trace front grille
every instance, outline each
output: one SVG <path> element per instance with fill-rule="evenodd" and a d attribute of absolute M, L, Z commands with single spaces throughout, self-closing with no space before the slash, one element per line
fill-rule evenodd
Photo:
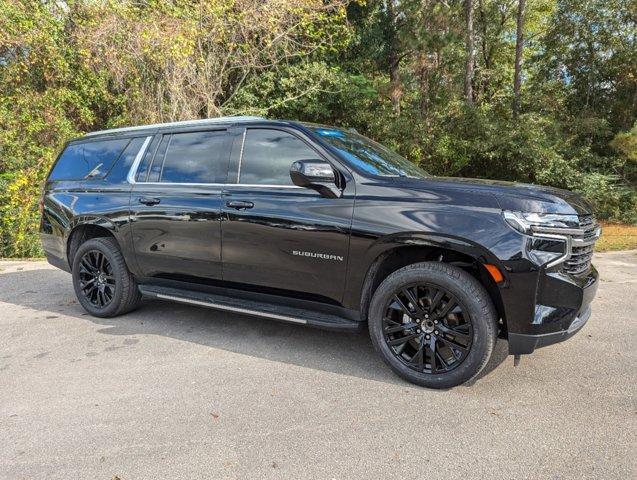
<path fill-rule="evenodd" d="M 581 247 L 573 246 L 572 248 L 570 257 L 563 263 L 563 270 L 567 273 L 577 276 L 587 273 L 590 268 L 594 249 L 594 245 L 590 245 Z"/>
<path fill-rule="evenodd" d="M 596 241 L 597 237 L 596 237 L 599 226 L 594 216 L 592 215 L 585 215 L 579 217 L 580 229 L 582 230 L 582 234 L 581 238 L 584 240 L 592 240 Z M 573 238 L 578 238 L 577 236 Z"/>
<path fill-rule="evenodd" d="M 599 234 L 599 225 L 593 215 L 585 215 L 579 217 L 580 229 L 580 233 L 572 236 L 571 254 L 562 266 L 564 272 L 574 276 L 583 276 L 589 272 L 593 255 L 595 243 Z"/>

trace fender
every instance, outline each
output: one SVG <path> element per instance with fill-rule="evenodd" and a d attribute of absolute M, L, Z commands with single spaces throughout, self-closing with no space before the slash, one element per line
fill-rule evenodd
<path fill-rule="evenodd" d="M 368 303 L 371 299 L 371 288 L 374 277 L 385 259 L 399 248 L 404 247 L 421 247 L 431 249 L 442 249 L 455 252 L 470 257 L 480 264 L 492 264 L 497 266 L 504 275 L 506 285 L 507 279 L 506 270 L 500 259 L 486 248 L 476 242 L 462 237 L 437 233 L 409 232 L 400 232 L 378 238 L 368 249 L 365 255 L 365 263 L 369 265 L 362 282 L 357 285 L 352 285 L 347 289 L 345 303 L 351 302 L 361 309 L 361 313 L 366 311 Z"/>
<path fill-rule="evenodd" d="M 481 263 L 493 263 L 497 265 L 500 261 L 497 256 L 492 253 L 485 247 L 474 241 L 458 236 L 439 233 L 407 232 L 400 232 L 381 237 L 372 244 L 369 249 L 370 253 L 377 258 L 381 254 L 386 251 L 401 246 L 413 246 L 434 247 L 452 250 L 470 256 Z"/>
<path fill-rule="evenodd" d="M 79 228 L 87 226 L 94 226 L 102 228 L 110 232 L 120 245 L 122 245 L 122 239 L 120 235 L 118 226 L 112 221 L 106 217 L 95 215 L 79 215 L 72 218 L 69 223 L 68 228 L 64 233 L 64 242 L 66 246 L 66 256 L 69 266 L 71 262 L 69 253 L 72 247 L 72 238 L 74 234 Z"/>
<path fill-rule="evenodd" d="M 67 239 L 76 228 L 80 226 L 91 225 L 102 227 L 110 231 L 116 238 L 120 229 L 115 222 L 110 219 L 100 215 L 82 214 L 83 215 L 78 215 L 72 218 L 69 224 L 69 232 L 67 236 Z"/>

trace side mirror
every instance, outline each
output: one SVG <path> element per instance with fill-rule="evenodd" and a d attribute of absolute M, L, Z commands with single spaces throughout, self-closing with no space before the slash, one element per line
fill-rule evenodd
<path fill-rule="evenodd" d="M 308 188 L 318 191 L 322 195 L 329 198 L 339 198 L 342 194 L 342 190 L 336 185 L 337 181 L 336 174 L 332 166 L 326 161 L 318 160 L 300 160 L 293 163 L 290 169 L 290 176 L 294 184 L 301 187 Z"/>

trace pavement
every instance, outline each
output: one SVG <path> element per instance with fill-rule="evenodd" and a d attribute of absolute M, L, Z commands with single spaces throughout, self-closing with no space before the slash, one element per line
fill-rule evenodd
<path fill-rule="evenodd" d="M 70 275 L 41 262 L 0 262 L 0 479 L 355 479 L 432 478 L 457 479 L 532 479 L 637 478 L 637 317 L 637 251 L 595 255 L 602 281 L 588 325 L 570 341 L 538 350 L 514 368 L 512 357 L 506 357 L 506 342 L 500 340 L 486 374 L 471 384 L 444 391 L 433 391 L 411 385 L 392 374 L 377 357 L 366 334 L 341 334 L 159 301 L 148 301 L 134 313 L 111 319 L 92 318 L 75 301 Z"/>

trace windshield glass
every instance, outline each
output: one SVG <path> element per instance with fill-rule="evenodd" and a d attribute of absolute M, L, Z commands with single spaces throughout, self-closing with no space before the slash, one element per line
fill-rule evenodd
<path fill-rule="evenodd" d="M 403 157 L 380 144 L 357 133 L 336 128 L 315 126 L 307 126 L 317 135 L 337 149 L 353 166 L 373 175 L 384 176 L 414 177 L 421 178 L 427 176 L 426 172 Z"/>

